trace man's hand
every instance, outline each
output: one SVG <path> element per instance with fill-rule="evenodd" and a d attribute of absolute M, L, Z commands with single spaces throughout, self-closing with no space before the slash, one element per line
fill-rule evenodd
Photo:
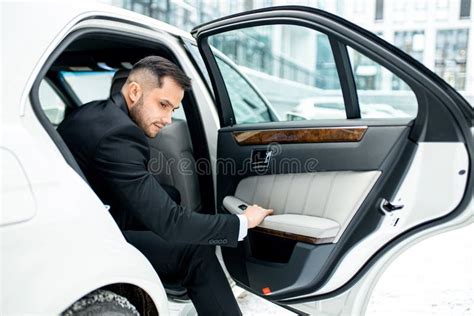
<path fill-rule="evenodd" d="M 248 229 L 253 228 L 257 226 L 263 221 L 265 217 L 273 213 L 273 209 L 265 209 L 260 207 L 255 204 L 251 206 L 246 207 L 248 208 L 242 213 L 247 217 L 248 223 Z"/>

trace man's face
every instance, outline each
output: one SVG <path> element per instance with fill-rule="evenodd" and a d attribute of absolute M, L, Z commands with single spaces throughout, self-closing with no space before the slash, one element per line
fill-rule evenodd
<path fill-rule="evenodd" d="M 149 138 L 154 138 L 163 127 L 171 123 L 172 112 L 179 107 L 184 95 L 184 90 L 170 77 L 162 77 L 162 87 L 151 87 L 151 85 L 143 87 L 142 94 L 134 104 L 132 104 L 129 110 L 131 117 L 135 122 L 144 132 Z"/>

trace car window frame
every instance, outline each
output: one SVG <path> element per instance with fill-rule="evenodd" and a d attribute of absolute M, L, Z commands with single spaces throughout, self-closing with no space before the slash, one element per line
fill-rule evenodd
<path fill-rule="evenodd" d="M 218 58 L 208 41 L 210 37 L 217 34 L 222 34 L 231 31 L 240 30 L 265 25 L 269 26 L 276 25 L 285 25 L 298 26 L 315 31 L 322 35 L 326 36 L 329 42 L 331 51 L 336 68 L 337 75 L 339 79 L 340 87 L 344 103 L 345 115 L 347 120 L 361 119 L 363 120 L 368 118 L 362 116 L 361 101 L 358 92 L 355 75 L 353 71 L 352 62 L 349 55 L 349 48 L 364 56 L 393 74 L 406 84 L 409 90 L 411 90 L 415 96 L 416 104 L 414 104 L 417 114 L 420 105 L 416 91 L 411 82 L 397 70 L 391 69 L 392 66 L 388 61 L 379 59 L 380 57 L 373 57 L 368 50 L 363 50 L 355 44 L 344 40 L 339 36 L 323 30 L 316 26 L 304 21 L 289 23 L 278 22 L 270 23 L 244 23 L 244 25 L 236 28 L 230 28 L 223 31 L 212 32 L 203 39 L 207 42 L 200 41 L 206 51 L 202 52 L 198 44 L 201 54 L 208 55 L 211 50 L 211 56 L 217 65 L 216 57 Z M 237 122 L 233 108 L 222 112 L 230 116 L 226 119 L 231 123 L 223 126 L 243 125 L 235 123 Z M 215 66 L 219 72 L 219 76 L 222 80 L 222 87 L 226 88 L 226 84 L 218 65 Z M 232 103 L 229 99 L 229 103 L 221 102 L 224 107 L 230 106 L 232 108 Z M 225 96 L 229 96 L 227 89 L 225 89 Z M 207 80 L 210 80 L 210 76 L 207 71 Z M 270 120 L 261 124 L 271 123 Z M 410 118 L 416 120 L 416 116 Z M 310 119 L 317 121 L 319 119 Z M 386 120 L 387 118 L 380 118 Z"/>
<path fill-rule="evenodd" d="M 390 71 L 404 81 L 408 86 L 415 93 L 418 105 L 420 105 L 419 98 L 424 97 L 418 94 L 416 88 L 419 84 L 413 76 L 404 72 L 402 69 L 409 63 L 413 62 L 412 58 L 402 52 L 408 60 L 398 61 L 387 60 L 387 51 L 392 54 L 399 53 L 399 49 L 381 39 L 375 35 L 364 30 L 363 36 L 368 36 L 361 41 L 370 41 L 374 45 L 380 45 L 380 41 L 384 42 L 383 48 L 388 50 L 372 50 L 359 43 L 360 39 L 356 40 L 324 25 L 305 19 L 296 19 L 289 17 L 268 18 L 261 21 L 259 19 L 247 21 L 240 23 L 227 25 L 223 20 L 224 26 L 212 27 L 209 30 L 205 29 L 210 23 L 196 27 L 192 32 L 207 68 L 213 75 L 211 79 L 212 85 L 216 93 L 216 98 L 221 105 L 218 109 L 220 122 L 222 127 L 233 126 L 235 121 L 231 103 L 225 88 L 225 83 L 219 70 L 211 50 L 208 40 L 210 36 L 227 32 L 227 31 L 247 28 L 264 25 L 296 25 L 320 32 L 325 35 L 335 43 L 339 43 L 343 48 L 339 55 L 334 55 L 334 48 L 332 51 L 336 65 L 345 61 L 344 74 L 338 69 L 338 75 L 340 80 L 345 81 L 344 76 L 352 72 L 349 56 L 347 52 L 347 45 Z M 346 114 L 347 120 L 354 119 L 360 119 L 360 107 L 354 108 L 356 95 L 358 101 L 356 86 L 346 82 L 341 85 L 341 90 L 344 89 L 348 102 L 344 99 L 346 110 Z M 201 26 L 204 30 L 200 30 Z"/>

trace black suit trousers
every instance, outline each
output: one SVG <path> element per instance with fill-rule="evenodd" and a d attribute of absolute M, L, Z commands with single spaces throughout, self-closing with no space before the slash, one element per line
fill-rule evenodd
<path fill-rule="evenodd" d="M 123 231 L 124 235 L 128 242 L 133 245 L 145 255 L 154 267 L 163 283 L 174 283 L 178 282 L 187 289 L 188 295 L 192 301 L 199 315 L 242 315 L 229 284 L 220 264 L 215 254 L 215 247 L 213 246 L 176 243 L 166 241 L 157 235 L 150 231 Z"/>

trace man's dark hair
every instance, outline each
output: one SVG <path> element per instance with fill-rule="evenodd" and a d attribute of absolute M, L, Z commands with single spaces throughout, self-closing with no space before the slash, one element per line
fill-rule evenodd
<path fill-rule="evenodd" d="M 135 64 L 130 72 L 129 77 L 130 78 L 132 74 L 139 70 L 146 70 L 155 76 L 158 82 L 158 87 L 162 88 L 162 78 L 168 76 L 172 78 L 181 88 L 186 91 L 191 89 L 191 80 L 178 66 L 167 59 L 159 56 L 149 56 L 140 60 Z"/>

